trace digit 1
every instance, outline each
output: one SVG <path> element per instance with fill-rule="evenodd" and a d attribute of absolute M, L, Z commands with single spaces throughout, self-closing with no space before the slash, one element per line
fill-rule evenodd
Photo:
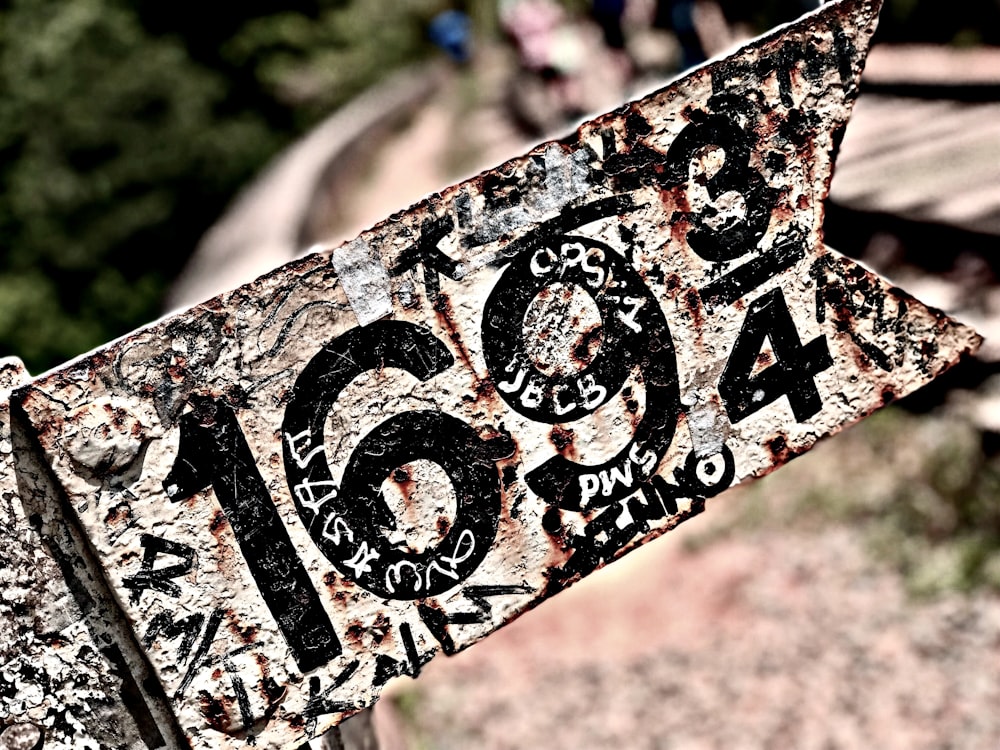
<path fill-rule="evenodd" d="M 777 288 L 759 298 L 752 303 L 733 349 L 719 382 L 719 392 L 723 399 L 730 420 L 734 425 L 783 396 L 787 396 L 796 420 L 803 423 L 822 409 L 822 401 L 814 381 L 815 376 L 833 365 L 826 340 L 822 335 L 802 345 L 781 288 Z M 756 374 L 752 374 L 765 340 L 769 340 L 776 361 Z"/>
<path fill-rule="evenodd" d="M 231 526 L 245 560 L 264 600 L 276 621 L 299 668 L 306 672 L 322 666 L 343 652 L 341 644 L 273 503 L 232 407 L 221 398 L 195 397 L 192 401 L 193 411 L 181 416 L 178 455 L 163 484 L 170 499 L 177 502 L 209 487 L 214 487 L 217 499 Z"/>

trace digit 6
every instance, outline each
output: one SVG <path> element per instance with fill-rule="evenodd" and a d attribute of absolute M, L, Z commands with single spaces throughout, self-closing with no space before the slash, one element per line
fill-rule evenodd
<path fill-rule="evenodd" d="M 453 416 L 434 410 L 413 411 L 389 417 L 364 436 L 350 456 L 339 488 L 332 476 L 326 454 L 323 427 L 343 388 L 364 371 L 396 366 L 425 381 L 449 368 L 455 361 L 445 345 L 428 330 L 407 322 L 383 321 L 349 331 L 326 345 L 309 363 L 298 377 L 283 421 L 285 470 L 297 511 L 313 540 L 342 576 L 386 599 L 411 599 L 440 594 L 466 579 L 481 563 L 495 539 L 501 508 L 500 478 L 488 444 L 472 428 Z M 419 553 L 393 546 L 379 528 L 395 529 L 396 523 L 382 495 L 381 484 L 397 467 L 419 458 L 435 462 L 445 471 L 456 493 L 457 513 L 452 525 L 441 541 Z"/>

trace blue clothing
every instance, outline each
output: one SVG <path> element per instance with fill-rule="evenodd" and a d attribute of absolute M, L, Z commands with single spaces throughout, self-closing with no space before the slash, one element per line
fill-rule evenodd
<path fill-rule="evenodd" d="M 467 15 L 458 10 L 449 10 L 438 14 L 431 21 L 428 30 L 429 37 L 433 43 L 444 50 L 455 61 L 461 63 L 467 62 L 470 56 L 471 22 Z"/>

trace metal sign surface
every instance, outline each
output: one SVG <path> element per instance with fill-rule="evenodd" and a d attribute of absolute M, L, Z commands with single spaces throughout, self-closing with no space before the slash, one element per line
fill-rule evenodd
<path fill-rule="evenodd" d="M 847 121 L 879 2 L 849 0 L 831 4 L 654 94 L 581 126 L 572 138 L 550 143 L 395 215 L 341 248 L 316 253 L 236 290 L 137 332 L 23 387 L 16 395 L 193 747 L 291 747 L 375 701 L 385 682 L 473 643 L 538 602 L 702 510 L 706 500 L 739 481 L 765 474 L 830 433 L 927 382 L 979 344 L 977 336 L 821 245 L 822 209 L 837 137 Z"/>
<path fill-rule="evenodd" d="M 117 609 L 94 584 L 87 562 L 82 559 L 83 541 L 60 513 L 59 493 L 22 432 L 12 429 L 8 400 L 12 389 L 30 380 L 22 364 L 16 359 L 0 359 L 0 593 L 0 749 L 27 748 L 53 750 L 102 750 L 109 748 L 162 746 L 166 742 L 148 704 L 148 697 L 136 682 L 148 676 L 143 665 L 127 659 L 129 631 L 116 621 Z M 160 705 L 161 718 L 170 710 Z"/>

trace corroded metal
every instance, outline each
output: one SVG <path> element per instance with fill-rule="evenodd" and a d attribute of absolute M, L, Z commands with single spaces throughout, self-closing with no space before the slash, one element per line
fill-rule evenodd
<path fill-rule="evenodd" d="M 135 680 L 149 675 L 141 664 L 127 659 L 129 631 L 114 624 L 110 601 L 104 599 L 80 553 L 84 543 L 60 514 L 58 490 L 49 478 L 43 461 L 36 456 L 20 431 L 12 430 L 8 405 L 11 389 L 28 381 L 28 375 L 18 359 L 0 360 L 0 597 L 0 749 L 93 750 L 128 747 L 160 747 L 166 742 L 147 703 L 148 698 Z"/>
<path fill-rule="evenodd" d="M 923 305 L 821 244 L 822 209 L 838 135 L 846 123 L 879 4 L 870 0 L 835 2 L 656 93 L 582 125 L 572 137 L 548 144 L 397 214 L 342 247 L 315 253 L 243 287 L 135 333 L 22 388 L 16 394 L 120 605 L 169 697 L 183 732 L 195 748 L 294 746 L 373 702 L 389 679 L 418 672 L 433 655 L 465 648 L 544 599 L 702 510 L 708 498 L 741 481 L 769 472 L 827 435 L 926 383 L 979 344 L 977 334 Z"/>

